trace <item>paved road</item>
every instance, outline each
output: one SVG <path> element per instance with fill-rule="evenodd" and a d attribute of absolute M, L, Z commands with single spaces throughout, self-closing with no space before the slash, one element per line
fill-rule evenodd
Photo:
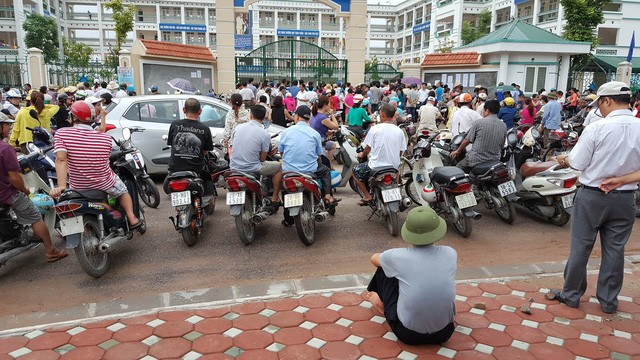
<path fill-rule="evenodd" d="M 402 238 L 390 237 L 382 220 L 367 221 L 368 211 L 355 205 L 358 196 L 349 189 L 341 189 L 336 196 L 344 198 L 337 210 L 336 218 L 317 227 L 317 243 L 307 248 L 298 239 L 294 229 L 280 226 L 281 214 L 270 218 L 260 227 L 257 241 L 250 246 L 242 245 L 236 234 L 234 224 L 224 203 L 224 190 L 220 193 L 219 204 L 213 216 L 208 218 L 204 235 L 196 246 L 188 248 L 167 218 L 175 213 L 164 194 L 160 208 L 147 211 L 148 231 L 144 236 L 136 235 L 133 240 L 117 249 L 111 256 L 111 270 L 100 279 L 92 279 L 82 271 L 73 255 L 55 264 L 46 264 L 41 249 L 27 253 L 0 268 L 0 288 L 3 294 L 0 304 L 0 316 L 58 309 L 80 304 L 151 295 L 161 292 L 257 283 L 267 280 L 316 277 L 328 275 L 368 272 L 372 270 L 368 260 L 372 253 L 404 245 Z M 469 240 L 462 238 L 451 228 L 441 243 L 452 246 L 458 251 L 460 268 L 506 264 L 523 264 L 567 259 L 569 224 L 561 228 L 548 224 L 519 208 L 515 225 L 504 224 L 490 211 L 478 206 L 483 217 L 476 225 Z M 629 254 L 640 253 L 640 231 L 636 228 L 627 248 Z M 593 255 L 598 258 L 600 254 L 596 248 Z"/>

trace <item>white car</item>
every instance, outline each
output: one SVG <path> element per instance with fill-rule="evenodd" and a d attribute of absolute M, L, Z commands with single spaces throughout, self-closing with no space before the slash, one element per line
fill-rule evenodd
<path fill-rule="evenodd" d="M 142 153 L 148 174 L 166 174 L 170 156 L 170 150 L 161 150 L 167 146 L 163 136 L 168 134 L 170 125 L 173 121 L 186 118 L 183 112 L 184 102 L 189 98 L 195 98 L 199 100 L 204 111 L 199 121 L 210 127 L 215 144 L 220 142 L 224 130 L 226 114 L 231 110 L 231 106 L 219 100 L 207 96 L 187 95 L 148 95 L 113 99 L 113 103 L 106 108 L 108 112 L 106 117 L 107 127 L 107 133 L 118 139 L 122 137 L 122 128 L 142 127 L 146 130 L 142 132 L 136 132 L 132 134 L 132 141 L 138 150 Z M 272 124 L 267 130 L 273 135 L 280 133 L 285 128 Z M 273 140 L 277 144 L 280 136 L 276 136 Z"/>

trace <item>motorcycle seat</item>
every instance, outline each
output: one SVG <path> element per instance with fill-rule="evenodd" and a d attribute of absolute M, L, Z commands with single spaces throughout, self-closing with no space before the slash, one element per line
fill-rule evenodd
<path fill-rule="evenodd" d="M 558 163 L 554 161 L 550 161 L 548 162 L 527 162 L 522 165 L 520 169 L 520 172 L 523 178 L 527 178 L 547 170 Z"/>
<path fill-rule="evenodd" d="M 108 194 L 100 190 L 91 189 L 83 190 L 79 190 L 69 189 L 64 192 L 60 195 L 59 201 L 62 201 L 76 199 L 84 199 L 94 201 L 108 201 Z"/>
<path fill-rule="evenodd" d="M 474 175 L 482 175 L 486 173 L 491 170 L 494 166 L 501 164 L 503 164 L 499 161 L 488 161 L 490 162 L 485 162 L 477 165 L 475 166 L 471 169 L 471 173 Z"/>
<path fill-rule="evenodd" d="M 198 178 L 199 176 L 196 172 L 190 171 L 177 171 L 179 172 L 174 172 L 169 174 L 167 178 L 171 180 L 181 178 Z"/>
<path fill-rule="evenodd" d="M 231 171 L 225 176 L 232 177 L 234 176 L 239 177 L 245 177 L 249 179 L 249 180 L 258 181 L 258 178 L 255 176 L 251 174 L 243 172 L 237 171 Z"/>
<path fill-rule="evenodd" d="M 453 180 L 465 177 L 467 175 L 460 168 L 452 166 L 443 166 L 434 168 L 429 177 L 435 182 L 439 184 L 449 184 L 450 181 Z"/>
<path fill-rule="evenodd" d="M 316 180 L 316 179 L 315 175 L 311 174 L 307 174 L 293 171 L 289 172 L 285 172 L 283 175 L 284 178 L 295 177 L 303 177 L 310 180 Z"/>
<path fill-rule="evenodd" d="M 394 173 L 398 173 L 398 170 L 394 168 L 390 167 L 389 168 L 385 168 L 378 170 L 374 171 L 370 177 L 373 178 L 381 174 L 386 173 L 390 173 L 390 172 Z"/>

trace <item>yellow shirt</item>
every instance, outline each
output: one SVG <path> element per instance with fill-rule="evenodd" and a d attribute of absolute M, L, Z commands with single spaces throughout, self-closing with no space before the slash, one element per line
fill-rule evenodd
<path fill-rule="evenodd" d="M 46 105 L 42 112 L 38 115 L 39 121 L 31 117 L 29 113 L 32 109 L 37 112 L 33 106 L 21 108 L 16 116 L 12 132 L 10 136 L 9 142 L 12 146 L 25 144 L 33 141 L 33 133 L 25 128 L 41 127 L 50 132 L 51 130 L 51 118 L 59 111 L 59 106 L 55 105 Z"/>

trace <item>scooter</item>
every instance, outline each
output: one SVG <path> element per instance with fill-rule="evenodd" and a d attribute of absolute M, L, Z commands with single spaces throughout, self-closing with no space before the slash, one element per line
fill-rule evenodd
<path fill-rule="evenodd" d="M 570 219 L 569 212 L 572 206 L 576 190 L 577 174 L 570 168 L 558 169 L 559 165 L 554 161 L 549 162 L 531 161 L 521 164 L 518 172 L 519 161 L 512 161 L 510 171 L 515 173 L 516 199 L 511 201 L 526 208 L 540 216 L 547 218 L 550 223 L 559 226 L 565 225 Z M 512 158 L 525 159 L 519 155 L 523 150 L 527 154 L 532 154 L 526 149 L 541 137 L 539 133 L 533 126 L 520 141 L 518 146 L 510 146 Z M 530 138 L 535 141 L 526 140 Z M 532 159 L 534 155 L 529 155 Z"/>
<path fill-rule="evenodd" d="M 50 146 L 42 149 L 38 152 L 32 153 L 26 156 L 23 155 L 19 157 L 20 170 L 25 186 L 29 189 L 32 194 L 31 199 L 38 209 L 48 227 L 50 233 L 53 233 L 56 219 L 54 208 L 55 202 L 48 194 L 51 188 L 40 178 L 36 171 L 41 166 L 41 162 L 46 153 L 54 148 Z M 0 265 L 5 264 L 9 260 L 24 252 L 32 249 L 41 244 L 40 240 L 34 237 L 32 226 L 18 224 L 16 216 L 9 205 L 0 205 Z"/>
<path fill-rule="evenodd" d="M 109 268 L 109 253 L 124 242 L 133 238 L 134 233 L 122 208 L 117 201 L 106 193 L 99 190 L 78 190 L 68 189 L 62 193 L 55 208 L 56 213 L 59 218 L 60 234 L 65 238 L 68 249 L 74 249 L 75 254 L 82 269 L 89 275 L 96 278 L 105 274 Z M 126 185 L 133 202 L 133 208 L 142 224 L 137 230 L 143 235 L 147 229 L 144 220 L 144 211 L 140 205 L 135 175 L 132 171 L 136 166 L 125 158 L 127 154 L 132 153 L 134 149 L 127 149 L 115 152 L 111 154 L 109 161 L 117 176 L 121 178 Z M 126 127 L 123 131 L 123 137 L 125 141 L 130 140 L 131 132 Z"/>
<path fill-rule="evenodd" d="M 472 191 L 470 177 L 460 169 L 453 166 L 445 166 L 439 153 L 441 149 L 434 146 L 434 142 L 438 139 L 439 133 L 428 135 L 420 135 L 418 143 L 415 148 L 414 153 L 415 165 L 405 186 L 405 191 L 414 203 L 425 206 L 430 206 L 447 221 L 453 224 L 457 232 L 465 238 L 470 236 L 473 228 L 473 220 L 479 220 L 482 216 L 472 209 L 478 203 Z"/>
<path fill-rule="evenodd" d="M 340 146 L 334 157 L 337 163 L 343 165 L 340 175 L 338 183 L 335 187 L 344 187 L 348 184 L 354 192 L 359 192 L 352 177 L 354 167 L 358 164 L 357 149 L 361 143 L 357 138 L 356 134 L 349 130 L 347 126 L 343 125 L 336 131 L 334 136 Z"/>
<path fill-rule="evenodd" d="M 192 246 L 196 244 L 201 233 L 207 215 L 213 214 L 215 207 L 215 197 L 217 197 L 217 192 L 214 184 L 212 189 L 205 189 L 205 184 L 198 173 L 190 171 L 171 172 L 167 177 L 171 198 L 171 203 L 176 211 L 176 217 L 169 217 L 176 230 L 180 232 L 184 241 L 188 246 Z M 228 170 L 228 163 L 223 160 L 219 160 L 213 151 L 208 154 L 208 168 L 211 174 L 212 182 L 215 184 L 223 172 Z M 208 192 L 212 192 L 212 195 L 204 195 Z M 220 145 L 214 145 L 220 147 Z"/>
<path fill-rule="evenodd" d="M 50 183 L 51 179 L 55 185 L 57 179 L 55 169 L 55 154 L 53 151 L 53 137 L 51 133 L 47 132 L 44 128 L 38 127 L 32 128 L 28 127 L 25 129 L 32 132 L 33 141 L 24 144 L 28 154 L 40 153 L 42 148 L 43 149 L 51 147 L 49 151 L 43 152 L 43 156 L 38 157 L 37 172 L 41 179 L 46 183 Z"/>
<path fill-rule="evenodd" d="M 407 197 L 402 196 L 398 180 L 399 174 L 398 170 L 394 168 L 385 168 L 377 171 L 370 176 L 369 181 L 364 184 L 374 200 L 368 203 L 372 210 L 369 220 L 375 215 L 377 215 L 386 221 L 388 232 L 393 236 L 397 236 L 400 230 L 399 213 L 405 211 L 411 204 L 411 199 Z"/>
<path fill-rule="evenodd" d="M 156 185 L 147 173 L 145 168 L 144 159 L 140 151 L 136 149 L 131 139 L 116 141 L 116 145 L 124 150 L 134 149 L 133 151 L 125 156 L 125 160 L 134 165 L 134 170 L 139 195 L 144 204 L 152 208 L 157 208 L 160 203 L 160 195 Z M 129 128 L 131 133 L 138 132 L 144 132 L 145 129 L 140 127 Z"/>
<path fill-rule="evenodd" d="M 319 180 L 309 175 L 296 172 L 287 172 L 283 174 L 283 183 L 284 205 L 285 211 L 289 216 L 294 218 L 295 225 L 298 236 L 302 243 L 308 246 L 312 245 L 315 240 L 315 224 L 328 220 L 329 215 L 334 216 L 335 214 L 337 203 L 326 204 L 322 196 L 321 189 L 322 185 Z"/>

